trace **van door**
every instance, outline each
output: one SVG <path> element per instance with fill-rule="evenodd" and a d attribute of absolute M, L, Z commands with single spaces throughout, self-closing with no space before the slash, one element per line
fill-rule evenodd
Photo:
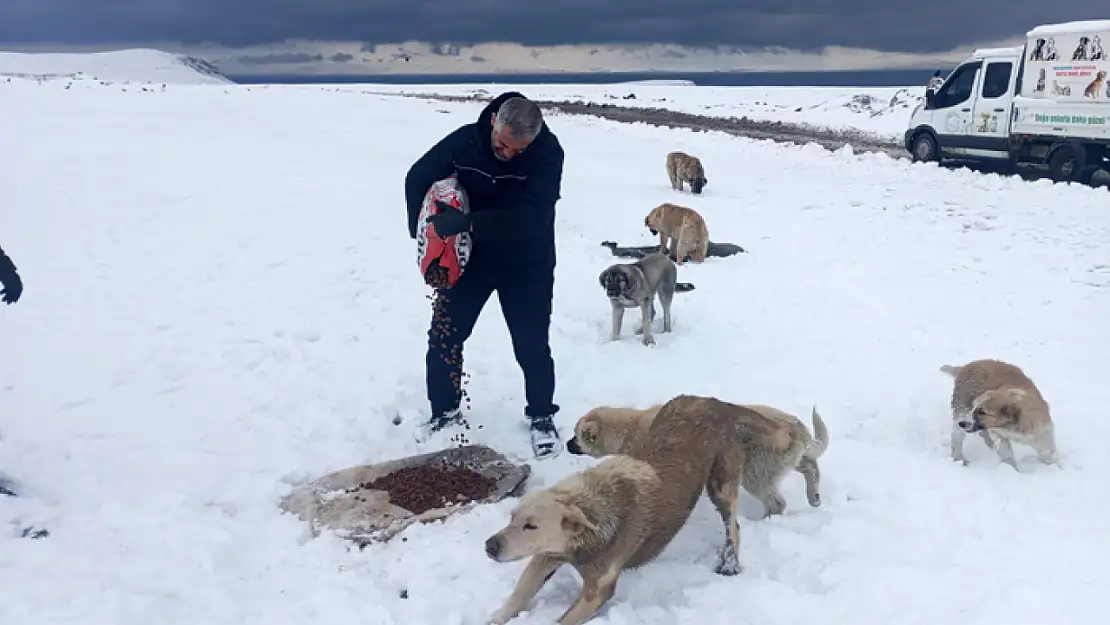
<path fill-rule="evenodd" d="M 946 153 L 962 154 L 966 150 L 972 119 L 972 102 L 982 61 L 976 60 L 957 67 L 929 101 L 927 108 L 933 111 L 933 129 L 937 134 L 940 149 Z"/>
<path fill-rule="evenodd" d="M 1009 158 L 1008 141 L 1011 105 L 1016 81 L 1015 62 L 1011 59 L 989 59 L 984 62 L 984 67 L 977 96 L 973 101 L 972 110 L 972 122 L 969 128 L 969 137 L 965 146 L 967 155 L 987 158 Z"/>

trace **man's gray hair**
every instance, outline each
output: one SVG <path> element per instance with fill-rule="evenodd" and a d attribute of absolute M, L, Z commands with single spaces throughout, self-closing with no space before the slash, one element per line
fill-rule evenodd
<path fill-rule="evenodd" d="M 540 108 L 534 101 L 521 97 L 512 97 L 501 104 L 496 115 L 495 129 L 499 131 L 503 129 L 508 129 L 512 136 L 517 139 L 531 141 L 539 134 L 543 126 L 543 116 Z"/>

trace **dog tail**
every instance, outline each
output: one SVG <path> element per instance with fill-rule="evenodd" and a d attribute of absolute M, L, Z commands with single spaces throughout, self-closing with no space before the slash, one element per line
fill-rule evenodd
<path fill-rule="evenodd" d="M 699 262 L 703 262 L 707 259 L 708 255 L 709 240 L 706 238 L 699 240 L 698 251 Z"/>
<path fill-rule="evenodd" d="M 706 261 L 708 254 L 708 239 L 703 237 L 697 224 L 690 217 L 684 218 L 680 227 L 679 236 L 680 240 L 688 241 L 691 246 L 689 249 L 689 255 L 692 260 L 699 263 Z"/>
<path fill-rule="evenodd" d="M 948 365 L 944 365 L 940 367 L 939 371 L 948 375 L 954 378 L 960 373 L 962 367 L 958 366 Z"/>
<path fill-rule="evenodd" d="M 821 457 L 828 447 L 830 438 L 828 428 L 814 406 L 811 417 L 813 426 L 814 434 L 813 440 L 807 447 L 804 453 L 806 457 L 812 460 L 816 460 Z"/>

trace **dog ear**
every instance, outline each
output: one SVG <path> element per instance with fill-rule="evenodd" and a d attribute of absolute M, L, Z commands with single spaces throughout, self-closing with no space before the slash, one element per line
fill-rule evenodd
<path fill-rule="evenodd" d="M 1014 422 L 1018 421 L 1021 415 L 1021 408 L 1017 405 L 1013 403 L 1007 403 L 1002 405 L 999 411 L 1000 415 Z"/>
<path fill-rule="evenodd" d="M 576 536 L 588 530 L 593 531 L 597 531 L 597 526 L 588 519 L 579 507 L 571 503 L 565 503 L 563 507 L 562 527 Z"/>

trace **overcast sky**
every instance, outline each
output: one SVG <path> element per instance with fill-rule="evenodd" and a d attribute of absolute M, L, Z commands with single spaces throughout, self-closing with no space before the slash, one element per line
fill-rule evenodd
<path fill-rule="evenodd" d="M 748 49 L 776 46 L 813 51 L 829 45 L 917 53 L 938 52 L 980 42 L 991 42 L 1018 37 L 1040 23 L 1096 18 L 1106 12 L 1107 0 L 1068 0 L 1061 2 L 1022 0 L 349 0 L 0 0 L 0 48 L 16 49 L 39 43 L 114 47 L 170 42 L 182 44 L 257 48 L 291 39 L 368 44 L 422 41 L 468 44 L 497 41 L 539 46 L 568 44 L 671 43 L 689 46 L 736 46 Z"/>

